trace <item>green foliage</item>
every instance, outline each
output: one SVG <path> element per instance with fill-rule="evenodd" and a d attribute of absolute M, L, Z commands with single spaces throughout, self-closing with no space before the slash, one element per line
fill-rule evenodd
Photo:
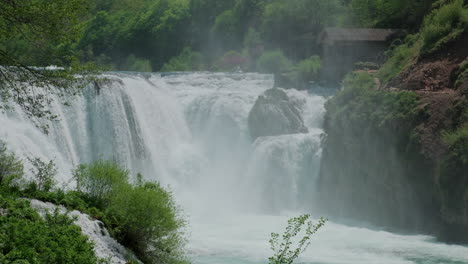
<path fill-rule="evenodd" d="M 13 153 L 9 153 L 4 142 L 0 140 L 0 188 L 9 187 L 22 177 L 24 173 L 23 169 L 23 165 L 22 161 L 17 158 Z"/>
<path fill-rule="evenodd" d="M 355 72 L 347 75 L 344 81 L 344 89 L 340 92 L 326 104 L 327 114 L 327 123 L 324 125 L 334 124 L 334 127 L 355 127 L 363 130 L 370 129 L 376 133 L 391 134 L 393 139 L 402 140 L 400 147 L 405 148 L 409 142 L 413 127 L 423 113 L 423 110 L 419 107 L 419 97 L 415 92 L 404 91 L 390 92 L 376 89 L 376 83 L 374 77 L 370 74 L 363 72 Z"/>
<path fill-rule="evenodd" d="M 203 57 L 201 53 L 192 51 L 191 47 L 185 47 L 182 51 L 178 56 L 170 59 L 161 69 L 162 72 L 190 71 L 201 71 L 205 69 L 203 61 Z"/>
<path fill-rule="evenodd" d="M 234 10 L 226 10 L 217 17 L 212 30 L 223 40 L 222 44 L 228 46 L 225 48 L 235 48 L 236 46 L 231 44 L 236 43 L 240 38 L 241 40 L 239 29 L 239 17 L 235 14 Z"/>
<path fill-rule="evenodd" d="M 72 0 L 68 1 L 56 0 L 25 0 L 23 1 L 2 1 L 0 4 L 0 64 L 4 65 L 21 64 L 41 66 L 46 66 L 52 64 L 69 64 L 73 59 L 73 45 L 79 37 L 80 31 L 80 18 L 84 13 L 86 9 L 86 0 Z M 14 43 L 19 41 L 21 45 Z"/>
<path fill-rule="evenodd" d="M 110 58 L 118 70 L 143 69 L 148 72 L 150 63 L 152 71 L 158 69 L 168 60 L 179 53 L 186 44 L 184 40 L 188 30 L 189 0 L 160 0 L 154 1 L 142 0 L 137 3 L 130 1 L 120 1 L 114 0 L 109 10 L 99 11 L 88 23 L 83 37 L 80 43 L 80 48 L 85 51 L 82 59 L 93 60 L 99 56 L 103 55 Z M 127 60 L 132 54 L 139 60 Z"/>
<path fill-rule="evenodd" d="M 129 172 L 114 162 L 110 161 L 103 161 L 99 160 L 87 165 L 80 165 L 73 172 L 73 176 L 77 183 L 77 191 L 82 193 L 89 197 L 99 207 L 104 207 L 108 202 L 114 191 L 121 186 L 127 184 Z"/>
<path fill-rule="evenodd" d="M 263 10 L 261 29 L 262 35 L 265 40 L 284 50 L 290 50 L 296 44 L 295 41 L 306 33 L 318 36 L 324 26 L 333 26 L 335 23 L 335 17 L 340 11 L 341 7 L 339 1 L 333 0 L 326 1 L 318 0 L 294 0 L 290 1 L 274 0 L 266 3 Z M 316 41 L 312 40 L 309 43 L 312 47 Z"/>
<path fill-rule="evenodd" d="M 146 72 L 152 72 L 152 68 L 149 60 L 145 59 L 141 59 L 136 57 L 132 54 L 131 55 L 127 57 L 127 61 L 126 62 L 127 68 L 129 71 Z"/>
<path fill-rule="evenodd" d="M 28 158 L 33 167 L 31 170 L 35 178 L 35 182 L 37 185 L 38 190 L 48 192 L 53 188 L 56 183 L 54 179 L 57 173 L 57 169 L 55 164 L 52 160 L 47 163 L 36 157 L 35 159 Z"/>
<path fill-rule="evenodd" d="M 300 79 L 306 81 L 317 80 L 318 78 L 319 72 L 322 66 L 321 60 L 319 56 L 315 55 L 299 62 L 296 67 L 296 72 L 297 70 Z"/>
<path fill-rule="evenodd" d="M 448 145 L 450 158 L 456 160 L 461 164 L 467 166 L 468 164 L 468 121 L 463 126 L 456 130 L 450 133 L 446 131 L 443 135 L 444 142 Z"/>
<path fill-rule="evenodd" d="M 465 5 L 463 0 L 454 0 L 449 3 L 431 12 L 424 20 L 421 30 L 421 36 L 424 42 L 421 51 L 424 54 L 429 54 L 438 50 L 442 47 L 462 34 L 468 27 L 468 9 Z"/>
<path fill-rule="evenodd" d="M 398 74 L 411 65 L 417 60 L 422 43 L 420 39 L 418 34 L 416 35 L 411 35 L 407 36 L 403 44 L 396 46 L 392 47 L 387 53 L 388 59 L 380 69 L 378 73 L 378 77 L 386 83 L 398 75 Z"/>
<path fill-rule="evenodd" d="M 77 79 L 74 74 L 96 73 L 96 69 L 89 65 L 79 65 L 76 50 L 76 46 L 82 29 L 80 19 L 86 9 L 86 0 L 72 0 L 68 1 L 56 0 L 28 0 L 20 1 L 0 1 L 0 66 L 0 94 L 2 98 L 0 108 L 9 108 L 9 102 L 17 102 L 30 117 L 54 119 L 55 115 L 48 110 L 50 100 L 44 94 L 50 86 L 55 86 L 72 93 L 76 90 L 77 83 L 86 83 L 85 79 Z M 47 66 L 56 65 L 64 67 L 60 70 L 53 70 L 45 68 L 38 68 L 30 66 Z"/>
<path fill-rule="evenodd" d="M 88 240 L 86 236 L 82 235 L 79 227 L 73 224 L 73 220 L 65 215 L 61 215 L 57 211 L 52 214 L 47 214 L 44 219 L 40 217 L 38 213 L 29 207 L 29 201 L 21 199 L 12 199 L 0 195 L 0 242 L 0 262 L 5 264 L 14 263 L 26 263 L 37 264 L 62 263 L 91 264 L 98 263 L 98 260 L 94 254 L 93 246 Z"/>
<path fill-rule="evenodd" d="M 420 57 L 437 51 L 462 34 L 468 26 L 468 10 L 463 4 L 463 0 L 455 0 L 453 1 L 444 1 L 444 4 L 436 5 L 441 7 L 434 10 L 428 15 L 425 18 L 419 33 L 412 35 L 408 35 L 402 44 L 397 46 L 392 46 L 389 52 L 387 52 L 388 59 L 379 71 L 378 75 L 384 82 L 388 82 L 395 77 L 402 71 L 416 62 Z"/>
<path fill-rule="evenodd" d="M 285 56 L 281 50 L 276 50 L 274 51 L 268 51 L 262 54 L 258 60 L 257 63 L 257 68 L 260 72 L 267 73 L 278 73 L 291 71 L 292 67 L 292 64 L 290 60 Z"/>
<path fill-rule="evenodd" d="M 358 26 L 367 27 L 388 28 L 411 29 L 417 28 L 422 21 L 424 16 L 430 9 L 434 0 L 417 0 L 413 1 L 401 0 L 351 0 L 348 6 L 348 13 L 347 22 Z"/>
<path fill-rule="evenodd" d="M 299 256 L 303 252 L 307 249 L 310 244 L 311 236 L 317 232 L 325 223 L 326 219 L 322 218 L 314 225 L 312 221 L 308 221 L 311 215 L 306 214 L 289 220 L 285 232 L 282 236 L 276 233 L 272 233 L 269 242 L 274 253 L 274 255 L 268 259 L 270 264 L 292 264 Z M 305 224 L 305 229 L 303 232 L 303 236 L 299 241 L 294 241 L 298 235 L 300 235 L 304 227 Z"/>
<path fill-rule="evenodd" d="M 440 175 L 439 182 L 444 204 L 447 208 L 463 212 L 468 204 L 468 180 L 466 177 L 466 173 L 468 169 L 468 109 L 465 112 L 465 121 L 460 126 L 460 127 L 452 131 L 446 131 L 442 133 L 442 138 L 448 149 L 444 155 L 443 155 L 440 167 Z"/>
<path fill-rule="evenodd" d="M 464 82 L 468 81 L 468 60 L 465 60 L 460 64 L 456 73 L 457 78 L 456 79 L 455 84 L 455 88 L 456 88 L 460 87 L 463 83 Z"/>
<path fill-rule="evenodd" d="M 171 193 L 165 190 L 157 183 L 143 183 L 141 175 L 137 176 L 137 184 L 133 185 L 128 182 L 129 172 L 114 162 L 108 161 L 97 161 L 87 165 L 80 165 L 74 172 L 74 177 L 77 182 L 77 191 L 83 198 L 67 195 L 56 198 L 69 204 L 76 203 L 80 206 L 82 202 L 86 203 L 90 213 L 103 221 L 113 235 L 121 243 L 135 252 L 139 259 L 147 263 L 185 263 L 183 248 L 184 240 L 181 229 L 185 224 L 179 214 Z M 97 208 L 92 209 L 93 205 Z"/>
<path fill-rule="evenodd" d="M 119 188 L 112 197 L 109 208 L 106 209 L 107 214 L 117 220 L 121 234 L 121 241 L 135 252 L 144 263 L 186 263 L 183 252 L 184 238 L 180 230 L 185 224 L 178 215 L 178 210 L 174 203 L 173 198 L 171 193 L 165 190 L 157 183 L 142 183 L 136 186 L 126 185 Z"/>

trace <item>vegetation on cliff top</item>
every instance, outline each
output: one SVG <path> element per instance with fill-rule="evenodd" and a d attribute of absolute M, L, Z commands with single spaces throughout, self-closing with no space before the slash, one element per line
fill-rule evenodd
<path fill-rule="evenodd" d="M 408 36 L 404 39 L 402 44 L 393 46 L 387 53 L 388 58 L 386 62 L 379 71 L 378 75 L 384 82 L 388 82 L 405 69 L 417 62 L 420 57 L 426 57 L 441 50 L 447 45 L 454 41 L 468 31 L 468 8 L 463 0 L 455 0 L 451 1 L 439 1 L 434 4 L 434 8 L 424 19 L 421 27 L 417 33 Z"/>
<path fill-rule="evenodd" d="M 377 83 L 374 75 L 365 72 L 354 72 L 347 75 L 344 81 L 344 89 L 333 98 L 327 102 L 326 106 L 327 112 L 327 123 L 331 123 L 343 128 L 347 126 L 360 127 L 360 129 L 370 128 L 374 130 L 388 133 L 390 129 L 394 133 L 396 138 L 399 135 L 408 137 L 412 134 L 411 130 L 420 115 L 423 114 L 422 110 L 418 107 L 420 98 L 416 93 L 407 91 L 396 91 L 390 92 L 377 89 Z"/>

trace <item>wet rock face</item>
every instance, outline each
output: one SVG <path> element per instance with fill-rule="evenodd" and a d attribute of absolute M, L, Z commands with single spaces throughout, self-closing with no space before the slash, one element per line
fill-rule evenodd
<path fill-rule="evenodd" d="M 272 136 L 290 134 L 307 133 L 308 131 L 304 124 L 299 108 L 295 103 L 291 101 L 286 93 L 280 89 L 274 88 L 266 91 L 264 94 L 259 96 L 249 114 L 248 121 L 250 134 L 253 140 L 259 137 L 266 136 Z"/>

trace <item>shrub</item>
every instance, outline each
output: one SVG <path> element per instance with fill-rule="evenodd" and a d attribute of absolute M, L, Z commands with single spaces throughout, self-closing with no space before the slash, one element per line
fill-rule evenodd
<path fill-rule="evenodd" d="M 424 20 L 421 30 L 421 35 L 424 42 L 421 50 L 423 54 L 427 54 L 432 53 L 438 50 L 449 42 L 455 39 L 463 33 L 468 27 L 468 9 L 466 8 L 463 0 L 455 0 L 445 5 L 442 5 L 442 7 L 431 12 Z"/>
<path fill-rule="evenodd" d="M 460 64 L 456 73 L 457 78 L 456 79 L 455 84 L 455 88 L 456 88 L 460 87 L 463 83 L 464 82 L 468 80 L 468 60 L 465 60 Z"/>
<path fill-rule="evenodd" d="M 201 53 L 192 51 L 191 47 L 185 47 L 182 51 L 177 57 L 173 57 L 166 63 L 165 63 L 161 69 L 162 72 L 191 71 L 200 71 L 205 69 L 203 61 L 203 57 Z"/>
<path fill-rule="evenodd" d="M 257 62 L 257 68 L 260 72 L 267 73 L 274 73 L 274 74 L 291 71 L 292 69 L 292 64 L 290 60 L 285 56 L 281 50 L 277 50 L 273 51 L 268 51 L 263 53 L 260 57 Z"/>
<path fill-rule="evenodd" d="M 442 138 L 447 146 L 448 150 L 442 158 L 440 174 L 441 174 L 439 181 L 443 197 L 444 197 L 444 205 L 452 209 L 464 211 L 468 202 L 468 180 L 465 173 L 468 171 L 468 121 L 465 121 L 460 128 L 453 131 L 443 133 Z"/>
<path fill-rule="evenodd" d="M 8 187 L 23 176 L 24 172 L 23 169 L 23 165 L 22 161 L 17 158 L 13 153 L 8 152 L 4 142 L 0 141 L 0 187 Z"/>
<path fill-rule="evenodd" d="M 354 72 L 346 76 L 344 82 L 344 89 L 333 98 L 326 103 L 327 115 L 325 126 L 329 123 L 344 127 L 350 124 L 360 130 L 370 129 L 383 134 L 394 133 L 393 138 L 402 138 L 408 140 L 415 123 L 423 113 L 423 109 L 419 108 L 419 97 L 416 93 L 407 91 L 390 92 L 376 89 L 376 85 L 373 75 L 363 72 Z M 402 142 L 402 148 L 405 144 L 410 142 Z"/>
<path fill-rule="evenodd" d="M 50 161 L 47 163 L 36 157 L 33 159 L 29 158 L 29 160 L 33 166 L 31 170 L 35 177 L 37 188 L 41 191 L 49 192 L 54 186 L 56 182 L 54 179 L 57 173 L 57 168 L 53 161 Z"/>
<path fill-rule="evenodd" d="M 143 72 L 152 72 L 152 67 L 150 62 L 148 59 L 144 59 L 138 58 L 132 54 L 128 56 L 126 62 L 126 69 L 130 71 Z"/>
<path fill-rule="evenodd" d="M 252 58 L 256 58 L 260 55 L 263 50 L 263 41 L 261 37 L 259 32 L 258 32 L 253 28 L 249 28 L 244 38 L 244 48 L 246 48 L 250 57 Z"/>
<path fill-rule="evenodd" d="M 450 158 L 458 162 L 463 165 L 468 165 L 468 122 L 465 122 L 462 127 L 452 132 L 447 132 L 443 133 L 443 140 L 447 145 L 449 149 L 449 154 Z"/>
<path fill-rule="evenodd" d="M 325 223 L 327 219 L 321 218 L 316 225 L 311 222 L 313 221 L 308 221 L 311 216 L 307 214 L 288 220 L 288 225 L 284 234 L 280 238 L 280 235 L 276 233 L 272 233 L 269 241 L 271 248 L 274 252 L 273 256 L 269 258 L 269 264 L 292 264 L 298 258 L 301 253 L 305 251 L 310 244 L 310 236 L 317 232 Z M 300 234 L 303 228 L 305 224 L 304 236 L 300 240 L 295 243 L 294 239 Z"/>
<path fill-rule="evenodd" d="M 59 198 L 63 203 L 79 205 L 83 202 L 87 203 L 86 211 L 104 222 L 113 236 L 122 244 L 133 250 L 140 260 L 149 263 L 185 263 L 182 249 L 184 241 L 181 229 L 185 223 L 179 214 L 171 193 L 165 190 L 157 183 L 145 183 L 142 179 L 141 173 L 137 175 L 135 185 L 130 184 L 128 180 L 129 172 L 117 164 L 111 161 L 97 161 L 87 165 L 80 165 L 74 172 L 74 176 L 77 181 L 77 193 L 84 195 L 83 200 L 70 194 Z M 91 208 L 93 206 L 98 208 Z"/>
<path fill-rule="evenodd" d="M 98 160 L 88 165 L 81 165 L 73 171 L 73 176 L 77 184 L 77 191 L 82 193 L 89 197 L 92 200 L 94 200 L 96 205 L 102 207 L 107 203 L 113 191 L 117 189 L 119 186 L 127 184 L 129 172 L 121 167 L 116 163 L 111 161 L 102 161 Z"/>
<path fill-rule="evenodd" d="M 112 197 L 110 206 L 106 212 L 110 216 L 116 219 L 120 226 L 122 243 L 132 249 L 143 262 L 148 263 L 185 263 L 182 248 L 184 244 L 184 239 L 180 230 L 184 225 L 184 221 L 180 218 L 171 193 L 165 190 L 158 183 L 146 183 L 136 186 L 132 186 L 128 185 L 120 187 Z"/>
<path fill-rule="evenodd" d="M 319 56 L 315 55 L 299 62 L 296 67 L 296 71 L 298 72 L 298 75 L 301 80 L 306 81 L 317 80 L 319 72 L 322 66 L 321 60 Z"/>
<path fill-rule="evenodd" d="M 47 214 L 45 219 L 41 218 L 38 213 L 29 206 L 29 201 L 20 199 L 16 200 L 0 196 L 0 207 L 4 211 L 0 215 L 0 263 L 30 263 L 39 264 L 60 263 L 83 264 L 93 264 L 99 261 L 94 254 L 93 246 L 88 240 L 86 236 L 82 235 L 79 227 L 73 224 L 73 220 L 56 212 L 52 214 Z"/>
<path fill-rule="evenodd" d="M 392 47 L 389 52 L 387 52 L 388 59 L 378 72 L 378 77 L 384 81 L 384 82 L 388 82 L 399 74 L 403 70 L 415 62 L 419 55 L 420 50 L 422 43 L 418 34 L 407 36 L 403 44 L 396 46 Z"/>

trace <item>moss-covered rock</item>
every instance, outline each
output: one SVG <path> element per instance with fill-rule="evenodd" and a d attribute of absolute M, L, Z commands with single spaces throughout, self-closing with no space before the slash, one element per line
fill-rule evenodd
<path fill-rule="evenodd" d="M 466 99 L 455 92 L 440 93 L 393 90 L 378 90 L 372 75 L 365 73 L 352 73 L 344 80 L 345 88 L 327 103 L 324 129 L 327 134 L 324 146 L 318 196 L 324 206 L 323 211 L 333 217 L 350 218 L 380 226 L 435 234 L 442 238 L 454 241 L 467 240 L 468 220 L 468 144 L 466 125 Z"/>
<path fill-rule="evenodd" d="M 264 136 L 271 136 L 288 134 L 307 133 L 308 131 L 304 124 L 299 107 L 289 99 L 288 95 L 281 89 L 274 88 L 266 91 L 264 94 L 259 96 L 249 114 L 248 121 L 249 129 L 252 139 Z"/>

